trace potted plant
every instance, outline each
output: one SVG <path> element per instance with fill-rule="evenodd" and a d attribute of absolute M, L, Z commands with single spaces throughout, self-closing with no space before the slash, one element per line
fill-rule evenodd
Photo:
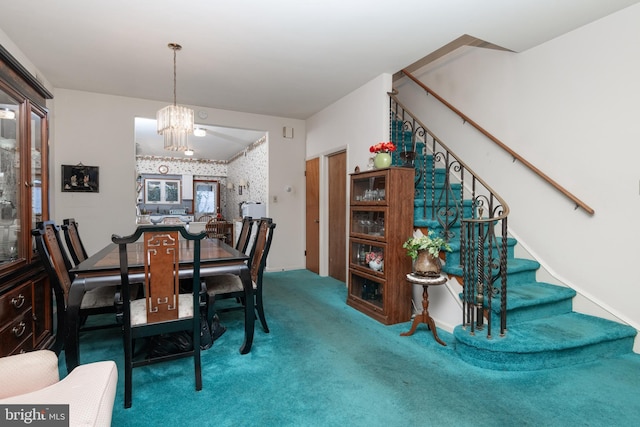
<path fill-rule="evenodd" d="M 420 230 L 416 230 L 415 234 L 404 242 L 403 246 L 407 251 L 407 255 L 414 259 L 413 273 L 422 276 L 436 276 L 440 275 L 442 266 L 439 256 L 441 250 L 451 251 L 451 247 L 443 237 L 434 237 L 434 230 L 429 230 L 428 234 L 424 235 Z"/>

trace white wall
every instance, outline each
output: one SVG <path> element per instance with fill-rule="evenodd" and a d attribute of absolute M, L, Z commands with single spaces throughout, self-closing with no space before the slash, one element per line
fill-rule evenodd
<path fill-rule="evenodd" d="M 320 275 L 328 275 L 328 208 L 326 155 L 347 149 L 347 170 L 352 173 L 357 165 L 362 171 L 366 170 L 370 156 L 369 146 L 389 139 L 389 101 L 387 93 L 391 90 L 391 75 L 386 74 L 378 77 L 311 117 L 307 121 L 307 159 L 320 157 Z M 347 188 L 347 202 L 349 196 Z"/>
<path fill-rule="evenodd" d="M 51 181 L 52 219 L 61 222 L 63 218 L 74 217 L 80 224 L 82 236 L 88 252 L 94 253 L 109 242 L 112 233 L 130 234 L 135 226 L 135 172 L 134 117 L 153 117 L 165 104 L 160 102 L 61 89 L 55 89 L 52 113 L 54 127 L 50 138 L 51 154 Z M 278 195 L 278 203 L 268 203 L 268 213 L 277 225 L 268 262 L 268 270 L 304 268 L 304 192 L 283 195 L 285 184 L 300 189 L 304 188 L 305 122 L 299 120 L 205 108 L 191 107 L 208 112 L 207 124 L 222 126 L 265 130 L 269 136 L 269 196 Z M 60 165 L 80 163 L 100 167 L 100 192 L 96 194 L 61 193 L 60 188 Z M 283 139 L 282 126 L 293 127 L 295 131 L 293 139 Z"/>
<path fill-rule="evenodd" d="M 637 43 L 640 38 L 640 5 L 636 5 L 522 53 L 512 53 L 472 48 L 455 52 L 415 73 L 424 83 L 595 210 L 594 217 L 575 209 L 574 205 L 474 130 L 407 81 L 399 85 L 401 100 L 507 201 L 511 209 L 509 228 L 522 245 L 536 256 L 558 282 L 575 288 L 583 297 L 576 300 L 575 308 L 583 311 L 598 310 L 585 301 L 590 300 L 619 319 L 640 328 L 638 263 L 640 251 L 636 241 L 640 233 L 640 207 L 638 159 L 640 155 L 640 101 L 640 57 Z"/>

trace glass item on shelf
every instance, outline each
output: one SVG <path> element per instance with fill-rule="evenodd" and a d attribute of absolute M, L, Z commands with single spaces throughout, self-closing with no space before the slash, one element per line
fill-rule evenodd
<path fill-rule="evenodd" d="M 377 271 L 381 271 L 383 267 L 383 261 L 374 260 L 370 260 L 372 261 L 369 261 L 369 266 L 372 270 Z"/>

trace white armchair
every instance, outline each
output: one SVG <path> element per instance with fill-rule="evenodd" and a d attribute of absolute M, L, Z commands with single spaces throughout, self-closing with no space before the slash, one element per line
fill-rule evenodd
<path fill-rule="evenodd" d="M 117 368 L 113 361 L 96 362 L 78 366 L 62 380 L 59 379 L 58 358 L 54 352 L 47 350 L 40 350 L 32 352 L 0 358 L 0 376 L 2 383 L 0 390 L 0 404 L 69 404 L 69 416 L 70 426 L 110 426 L 117 384 Z"/>

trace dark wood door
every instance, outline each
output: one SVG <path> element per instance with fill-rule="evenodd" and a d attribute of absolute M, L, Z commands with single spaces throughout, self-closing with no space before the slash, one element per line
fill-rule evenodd
<path fill-rule="evenodd" d="M 328 199 L 329 214 L 328 241 L 328 262 L 329 276 L 341 281 L 346 282 L 346 213 L 347 209 L 346 198 L 346 152 L 342 151 L 328 156 Z"/>
<path fill-rule="evenodd" d="M 306 248 L 305 252 L 306 256 L 306 268 L 311 271 L 319 275 L 319 157 L 306 161 Z"/>

